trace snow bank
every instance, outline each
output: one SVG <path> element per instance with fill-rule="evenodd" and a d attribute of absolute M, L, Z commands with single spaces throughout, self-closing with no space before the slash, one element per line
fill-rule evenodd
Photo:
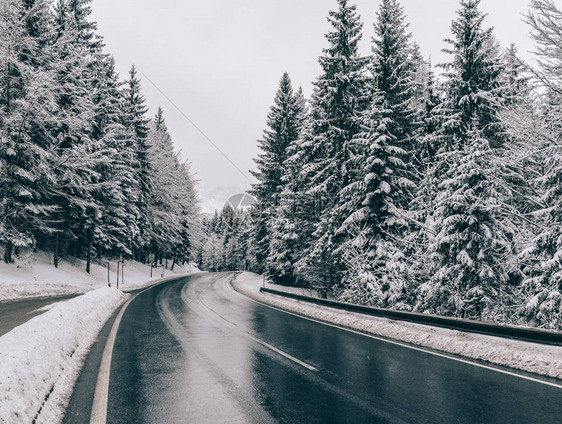
<path fill-rule="evenodd" d="M 262 283 L 262 277 L 248 272 L 238 275 L 232 284 L 236 290 L 255 299 L 274 306 L 352 329 L 436 350 L 441 351 L 550 377 L 562 379 L 562 347 L 550 346 L 458 331 L 418 324 L 392 320 L 349 312 L 265 293 L 260 293 L 259 288 Z"/>
<path fill-rule="evenodd" d="M 0 338 L 0 423 L 29 423 L 36 418 L 38 423 L 52 423 L 60 420 L 69 396 L 86 354 L 104 324 L 114 311 L 128 296 L 113 288 L 104 287 L 87 293 L 71 300 L 59 303 L 43 314 L 14 329 Z"/>
<path fill-rule="evenodd" d="M 80 294 L 88 291 L 107 286 L 108 273 L 107 268 L 107 262 L 92 262 L 90 275 L 85 272 L 85 261 L 73 258 L 62 261 L 56 269 L 52 264 L 52 256 L 45 252 L 37 252 L 23 260 L 19 259 L 13 264 L 6 264 L 0 261 L 0 301 L 27 297 L 50 296 L 69 294 Z M 126 261 L 124 269 L 125 282 L 121 285 L 121 278 L 119 288 L 125 290 L 143 287 L 160 278 L 162 269 L 154 269 L 152 279 L 150 266 L 133 261 Z M 183 266 L 176 264 L 173 271 L 168 269 L 164 271 L 164 276 L 184 274 L 199 271 L 193 264 Z M 115 286 L 116 279 L 117 261 L 110 261 L 110 282 Z"/>

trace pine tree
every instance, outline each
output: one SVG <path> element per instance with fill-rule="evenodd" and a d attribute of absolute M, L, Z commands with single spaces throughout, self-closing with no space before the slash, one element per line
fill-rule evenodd
<path fill-rule="evenodd" d="M 411 96 L 415 88 L 412 77 L 409 38 L 402 9 L 395 0 L 384 0 L 381 6 L 375 26 L 376 36 L 373 40 L 373 65 L 375 89 L 372 105 L 363 117 L 363 130 L 354 141 L 354 157 L 348 162 L 347 169 L 355 169 L 360 178 L 350 184 L 340 192 L 340 198 L 348 201 L 340 206 L 346 210 L 348 217 L 339 230 L 340 234 L 348 233 L 348 239 L 344 244 L 342 250 L 351 267 L 343 282 L 344 286 L 352 285 L 356 287 L 360 275 L 370 275 L 368 284 L 360 282 L 363 287 L 371 286 L 369 290 L 374 297 L 368 303 L 383 306 L 392 306 L 403 301 L 398 294 L 406 290 L 404 277 L 394 271 L 405 268 L 403 264 L 393 265 L 393 261 L 405 258 L 398 242 L 403 238 L 406 225 L 404 208 L 411 198 L 413 189 L 412 177 L 413 139 L 415 132 L 415 113 L 411 105 Z M 355 255 L 358 248 L 364 255 Z M 358 269 L 357 264 L 359 257 L 361 263 Z M 345 293 L 351 293 L 348 286 Z"/>
<path fill-rule="evenodd" d="M 313 242 L 297 266 L 298 272 L 302 279 L 308 280 L 324 292 L 340 281 L 343 266 L 333 254 L 341 242 L 336 232 L 345 218 L 336 207 L 340 190 L 357 177 L 345 167 L 352 154 L 351 143 L 353 138 L 360 130 L 360 118 L 368 103 L 368 97 L 366 69 L 367 59 L 359 55 L 358 43 L 361 38 L 362 23 L 354 5 L 349 5 L 347 0 L 338 0 L 339 10 L 330 12 L 328 20 L 334 29 L 326 35 L 330 45 L 325 49 L 319 60 L 323 72 L 315 82 L 311 104 L 310 129 L 310 161 L 302 171 L 304 177 L 307 181 L 305 194 L 315 197 L 319 220 L 315 227 Z M 314 226 L 315 219 L 312 215 L 309 219 Z"/>
<path fill-rule="evenodd" d="M 49 194 L 53 187 L 55 178 L 50 164 L 53 160 L 53 141 L 48 126 L 57 110 L 52 92 L 53 74 L 49 71 L 50 51 L 48 46 L 51 35 L 49 23 L 50 17 L 48 5 L 45 1 L 25 2 L 17 0 L 7 0 L 0 8 L 0 78 L 1 82 L 0 105 L 0 180 L 0 241 L 5 244 L 4 260 L 11 263 L 14 248 L 34 246 L 37 234 L 51 231 L 52 226 L 50 215 L 56 208 Z"/>
<path fill-rule="evenodd" d="M 457 12 L 458 18 L 453 21 L 451 28 L 454 39 L 444 40 L 452 46 L 442 51 L 453 56 L 452 62 L 441 65 L 445 71 L 447 97 L 441 109 L 445 134 L 449 137 L 448 143 L 450 148 L 463 143 L 470 128 L 476 127 L 485 137 L 491 141 L 493 147 L 501 146 L 503 142 L 503 133 L 498 116 L 499 109 L 503 103 L 502 92 L 499 78 L 501 69 L 501 63 L 498 49 L 492 34 L 492 28 L 484 29 L 483 22 L 486 15 L 478 9 L 481 0 L 461 0 L 460 8 Z"/>
<path fill-rule="evenodd" d="M 115 71 L 113 58 L 105 55 L 99 55 L 96 60 L 94 90 L 94 117 L 92 129 L 92 138 L 100 141 L 106 160 L 98 166 L 100 185 L 95 194 L 97 200 L 103 205 L 94 239 L 96 250 L 114 256 L 130 257 L 132 253 L 132 242 L 138 237 L 139 231 L 138 224 L 139 214 L 136 203 L 136 183 L 134 179 L 135 168 L 132 159 L 132 142 L 130 134 L 121 122 L 121 84 Z"/>
<path fill-rule="evenodd" d="M 298 99 L 294 93 L 288 73 L 284 73 L 268 117 L 268 129 L 264 131 L 264 136 L 259 142 L 261 153 L 255 160 L 258 170 L 252 173 L 259 182 L 253 185 L 252 192 L 258 200 L 259 215 L 256 219 L 255 240 L 256 255 L 260 270 L 267 269 L 274 272 L 275 267 L 265 263 L 270 255 L 269 247 L 271 238 L 271 230 L 275 220 L 275 212 L 280 202 L 280 195 L 283 189 L 283 184 L 282 180 L 284 172 L 283 166 L 288 156 L 288 148 L 291 142 L 299 137 L 300 129 L 300 113 Z"/>
<path fill-rule="evenodd" d="M 53 123 L 51 131 L 57 142 L 56 154 L 58 163 L 51 166 L 56 169 L 57 187 L 53 197 L 59 208 L 56 218 L 55 265 L 57 267 L 61 238 L 64 245 L 76 256 L 86 255 L 86 269 L 89 273 L 90 264 L 103 206 L 96 195 L 102 188 L 98 169 L 109 160 L 105 153 L 102 141 L 94 137 L 93 121 L 95 108 L 93 95 L 96 77 L 95 72 L 96 58 L 101 55 L 102 42 L 94 35 L 95 23 L 87 21 L 91 11 L 87 5 L 89 1 L 67 1 L 59 0 L 56 6 L 56 34 L 55 50 L 56 56 L 54 70 L 57 76 L 57 82 L 53 88 L 58 107 L 57 118 Z"/>
<path fill-rule="evenodd" d="M 147 207 L 151 184 L 150 178 L 149 145 L 147 141 L 149 119 L 146 118 L 147 108 L 145 104 L 145 100 L 141 93 L 141 83 L 137 76 L 136 69 L 132 65 L 129 75 L 129 79 L 126 83 L 126 87 L 123 93 L 124 100 L 122 104 L 122 122 L 125 127 L 130 132 L 133 143 L 132 148 L 133 156 L 135 163 L 135 179 L 137 182 L 137 191 L 136 196 L 139 213 L 139 237 L 133 242 L 137 250 L 137 259 L 144 260 L 144 254 L 141 250 L 148 245 L 151 231 L 149 224 L 150 220 L 148 213 Z"/>
<path fill-rule="evenodd" d="M 481 136 L 478 130 L 471 130 L 467 135 L 464 151 L 443 152 L 443 160 L 456 165 L 450 167 L 439 185 L 440 193 L 437 198 L 436 235 L 430 249 L 435 266 L 431 280 L 420 287 L 423 301 L 417 306 L 419 310 L 471 319 L 494 318 L 494 306 L 503 301 L 509 279 L 505 258 L 513 251 L 513 238 L 515 230 L 508 219 L 503 219 L 509 192 L 498 183 L 495 169 L 499 164 L 495 163 L 489 142 Z"/>
<path fill-rule="evenodd" d="M 538 165 L 535 169 L 540 176 L 534 180 L 542 193 L 539 199 L 541 206 L 533 213 L 541 227 L 529 248 L 522 253 L 521 257 L 532 259 L 527 267 L 528 277 L 523 281 L 522 290 L 524 305 L 521 309 L 521 314 L 532 324 L 549 328 L 560 328 L 562 324 L 562 213 L 562 192 L 560 184 L 562 177 L 562 151 L 559 144 L 562 139 L 562 11 L 550 0 L 534 0 L 530 3 L 532 8 L 526 19 L 532 29 L 531 33 L 536 45 L 536 54 L 539 66 L 534 72 L 544 95 L 539 117 L 535 114 L 516 114 L 517 120 L 510 121 L 511 131 L 530 143 L 532 156 Z"/>

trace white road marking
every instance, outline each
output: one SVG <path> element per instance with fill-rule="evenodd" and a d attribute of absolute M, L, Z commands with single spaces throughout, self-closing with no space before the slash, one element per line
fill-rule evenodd
<path fill-rule="evenodd" d="M 295 313 L 261 302 L 241 293 L 236 291 L 232 286 L 230 282 L 227 281 L 227 286 L 232 292 L 253 302 L 272 309 L 298 317 L 304 319 L 360 335 L 388 343 L 405 347 L 414 350 L 449 359 L 459 362 L 501 373 L 531 381 L 542 384 L 562 389 L 562 384 L 547 381 L 517 373 L 486 365 L 466 359 L 459 358 L 454 356 L 411 345 L 403 342 L 388 339 L 378 336 L 362 332 L 341 326 L 337 324 L 330 323 Z"/>
<path fill-rule="evenodd" d="M 108 394 L 110 374 L 112 354 L 116 335 L 124 312 L 129 304 L 138 295 L 135 295 L 128 300 L 121 308 L 115 320 L 107 339 L 102 358 L 98 374 L 90 420 L 90 424 L 105 424 L 107 417 Z"/>
<path fill-rule="evenodd" d="M 307 369 L 313 371 L 319 371 L 315 367 L 297 358 L 254 336 L 247 332 L 240 330 L 236 324 L 230 321 L 219 314 L 200 300 L 197 304 L 201 306 L 207 310 L 212 313 L 217 317 L 221 319 L 221 323 L 230 327 L 233 331 L 237 333 L 241 336 L 246 337 L 255 342 L 302 366 Z M 185 302 L 189 304 L 191 301 L 191 305 L 193 308 L 193 301 L 187 298 L 187 293 L 183 289 L 181 295 Z"/>
<path fill-rule="evenodd" d="M 121 308 L 115 320 L 107 339 L 99 369 L 90 419 L 90 424 L 106 424 L 107 416 L 108 394 L 112 354 L 118 328 L 124 313 L 128 305 L 140 294 L 161 284 L 188 276 L 192 274 L 177 276 L 172 276 L 159 280 L 155 283 L 147 287 L 130 298 Z"/>
<path fill-rule="evenodd" d="M 257 343 L 258 343 L 269 349 L 270 349 L 288 359 L 312 371 L 319 371 L 315 367 L 277 348 L 251 335 L 247 333 L 245 333 L 246 336 Z"/>

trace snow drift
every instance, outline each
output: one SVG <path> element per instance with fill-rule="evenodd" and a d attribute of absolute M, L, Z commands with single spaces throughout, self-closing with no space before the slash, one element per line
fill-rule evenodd
<path fill-rule="evenodd" d="M 71 300 L 59 303 L 50 310 L 41 315 L 14 329 L 0 338 L 0 423 L 31 423 L 35 418 L 38 423 L 51 423 L 60 419 L 69 394 L 84 358 L 100 330 L 112 313 L 128 296 L 113 288 L 104 287 L 87 293 Z"/>

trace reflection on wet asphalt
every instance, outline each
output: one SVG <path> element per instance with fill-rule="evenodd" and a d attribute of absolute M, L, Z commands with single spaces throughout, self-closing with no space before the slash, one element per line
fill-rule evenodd
<path fill-rule="evenodd" d="M 256 303 L 232 291 L 227 283 L 232 274 L 201 274 L 158 286 L 139 295 L 129 306 L 120 325 L 113 355 L 109 395 L 108 423 L 335 423 L 339 422 L 360 423 L 558 423 L 562 409 L 562 390 L 346 331 L 294 316 Z"/>

